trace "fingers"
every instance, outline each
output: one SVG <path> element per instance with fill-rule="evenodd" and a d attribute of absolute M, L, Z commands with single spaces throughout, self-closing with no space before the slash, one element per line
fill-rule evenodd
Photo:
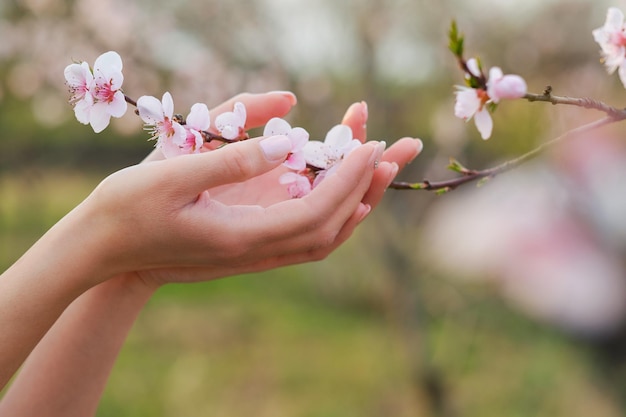
<path fill-rule="evenodd" d="M 217 106 L 211 110 L 212 121 L 215 116 L 227 111 L 232 111 L 235 102 L 241 102 L 246 106 L 247 118 L 245 129 L 248 129 L 265 125 L 272 117 L 282 117 L 286 115 L 297 102 L 296 96 L 292 93 L 287 91 L 275 91 L 261 94 L 243 93 L 238 95 Z"/>
<path fill-rule="evenodd" d="M 226 184 L 241 182 L 265 173 L 279 166 L 286 158 L 291 149 L 291 142 L 289 138 L 280 135 L 275 136 L 251 139 L 231 144 L 210 152 L 188 155 L 184 155 L 161 162 L 159 169 L 168 170 L 161 174 L 163 178 L 167 179 L 172 187 L 188 195 L 196 195 L 205 190 Z"/>
<path fill-rule="evenodd" d="M 401 170 L 420 153 L 423 147 L 421 140 L 409 138 L 402 138 L 394 143 L 390 148 L 385 151 L 382 157 L 382 161 L 374 174 L 370 188 L 364 197 L 363 202 L 375 208 L 382 198 L 387 188 L 396 175 Z"/>
<path fill-rule="evenodd" d="M 268 207 L 263 225 L 269 229 L 265 236 L 277 241 L 293 235 L 294 248 L 303 246 L 307 244 L 307 239 L 318 239 L 325 241 L 332 239 L 339 229 L 354 212 L 361 201 L 370 184 L 374 169 L 375 161 L 382 157 L 382 147 L 377 143 L 371 142 L 354 150 L 342 163 L 337 171 L 328 176 L 308 195 L 300 199 L 290 200 Z"/>
<path fill-rule="evenodd" d="M 353 137 L 360 140 L 361 142 L 365 142 L 366 138 L 366 127 L 368 116 L 368 110 L 366 102 L 362 101 L 351 105 L 346 112 L 341 123 L 350 127 L 353 133 Z"/>

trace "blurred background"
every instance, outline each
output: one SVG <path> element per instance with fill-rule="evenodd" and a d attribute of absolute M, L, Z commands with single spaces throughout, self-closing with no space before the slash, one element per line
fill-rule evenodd
<path fill-rule="evenodd" d="M 388 191 L 382 204 L 342 248 L 322 262 L 202 284 L 163 287 L 141 315 L 112 374 L 97 416 L 307 416 L 626 416 L 626 225 L 626 154 L 623 125 L 618 124 L 586 136 L 572 138 L 517 171 L 499 177 L 478 188 L 472 185 L 438 197 L 423 191 Z M 101 53 L 115 49 L 124 60 L 124 90 L 128 96 L 173 94 L 176 109 L 184 113 L 196 101 L 214 105 L 242 91 L 292 90 L 300 101 L 288 119 L 320 140 L 353 101 L 368 101 L 370 139 L 391 141 L 404 136 L 422 137 L 426 150 L 401 175 L 401 180 L 443 179 L 452 176 L 445 168 L 451 156 L 470 168 L 486 168 L 511 158 L 602 114 L 540 103 L 505 102 L 496 111 L 493 138 L 482 142 L 473 126 L 453 117 L 454 87 L 463 80 L 447 47 L 447 30 L 453 18 L 466 36 L 467 57 L 478 55 L 486 67 L 501 66 L 505 73 L 522 74 L 535 94 L 551 84 L 556 95 L 590 96 L 623 108 L 626 92 L 616 76 L 607 76 L 590 31 L 603 25 L 608 5 L 626 8 L 625 1 L 553 0 L 513 1 L 335 0 L 138 0 L 2 0 L 0 10 L 0 270 L 6 269 L 44 232 L 91 191 L 108 174 L 142 159 L 153 147 L 132 111 L 98 136 L 74 119 L 62 69 L 74 60 L 92 62 Z"/>

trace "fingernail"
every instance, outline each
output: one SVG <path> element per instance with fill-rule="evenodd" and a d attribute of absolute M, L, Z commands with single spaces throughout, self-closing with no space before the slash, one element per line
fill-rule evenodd
<path fill-rule="evenodd" d="M 371 211 L 372 208 L 371 205 L 361 203 L 363 207 L 358 220 L 358 223 L 362 222 L 367 216 Z"/>
<path fill-rule="evenodd" d="M 290 139 L 286 136 L 282 135 L 278 135 L 276 136 L 272 136 L 265 138 L 260 141 L 260 146 L 263 152 L 266 159 L 273 162 L 279 160 L 284 160 L 292 148 L 292 144 Z"/>
<path fill-rule="evenodd" d="M 419 139 L 415 138 L 416 146 L 415 153 L 408 162 L 409 163 L 413 162 L 414 159 L 420 154 L 423 149 L 423 142 Z"/>
<path fill-rule="evenodd" d="M 387 144 L 383 141 L 381 141 L 375 144 L 374 145 L 374 141 L 369 143 L 373 143 L 374 149 L 371 154 L 369 162 L 373 167 L 374 169 L 378 168 L 383 152 Z"/>
<path fill-rule="evenodd" d="M 399 166 L 396 162 L 392 162 L 391 164 L 392 166 L 391 170 L 386 187 L 385 188 L 390 187 L 388 186 L 392 183 L 396 176 L 399 170 Z"/>
<path fill-rule="evenodd" d="M 268 93 L 271 94 L 276 94 L 281 95 L 289 100 L 289 101 L 292 106 L 297 104 L 297 98 L 293 92 L 276 90 L 277 91 L 272 91 Z"/>
<path fill-rule="evenodd" d="M 364 128 L 366 127 L 368 118 L 368 111 L 367 104 L 364 100 L 360 102 L 354 103 L 348 108 L 342 121 L 342 124 L 345 124 L 347 121 L 356 117 L 363 127 Z"/>

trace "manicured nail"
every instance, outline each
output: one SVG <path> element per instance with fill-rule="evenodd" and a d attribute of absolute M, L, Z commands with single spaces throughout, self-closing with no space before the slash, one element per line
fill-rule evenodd
<path fill-rule="evenodd" d="M 420 154 L 423 149 L 423 142 L 419 139 L 416 138 L 415 140 L 416 144 L 416 147 L 414 155 L 412 156 L 408 162 L 409 164 Z"/>
<path fill-rule="evenodd" d="M 281 95 L 289 100 L 290 104 L 293 106 L 297 104 L 297 98 L 293 92 L 287 91 L 282 91 L 276 90 L 278 91 L 272 91 L 268 93 L 271 94 L 276 94 Z"/>
<path fill-rule="evenodd" d="M 367 216 L 371 211 L 372 209 L 371 205 L 361 203 L 362 207 L 363 205 L 362 211 L 359 216 L 358 222 L 356 223 L 361 223 Z"/>
<path fill-rule="evenodd" d="M 399 170 L 399 167 L 397 163 L 395 162 L 391 162 L 392 168 L 391 166 L 391 171 L 388 179 L 387 184 L 385 188 L 389 187 L 389 186 L 395 178 Z"/>
<path fill-rule="evenodd" d="M 374 155 L 376 155 L 374 162 L 374 168 L 376 169 L 378 166 L 381 160 L 384 151 L 386 147 L 386 142 L 384 141 L 380 141 L 377 145 L 375 150 Z"/>
<path fill-rule="evenodd" d="M 265 138 L 260 141 L 260 146 L 267 160 L 271 161 L 284 160 L 289 152 L 291 152 L 292 148 L 292 144 L 290 139 L 286 136 L 282 135 L 278 135 L 276 136 L 272 136 Z"/>

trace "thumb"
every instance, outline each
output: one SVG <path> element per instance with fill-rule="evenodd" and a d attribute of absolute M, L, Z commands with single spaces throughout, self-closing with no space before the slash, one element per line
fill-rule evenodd
<path fill-rule="evenodd" d="M 183 180 L 181 184 L 176 184 L 179 190 L 197 193 L 217 186 L 244 181 L 267 172 L 280 165 L 285 160 L 292 148 L 291 141 L 288 137 L 281 135 L 267 137 L 255 138 L 229 144 L 215 150 L 199 154 L 183 155 L 166 161 L 173 162 L 170 166 L 171 172 L 170 178 L 179 178 Z"/>

